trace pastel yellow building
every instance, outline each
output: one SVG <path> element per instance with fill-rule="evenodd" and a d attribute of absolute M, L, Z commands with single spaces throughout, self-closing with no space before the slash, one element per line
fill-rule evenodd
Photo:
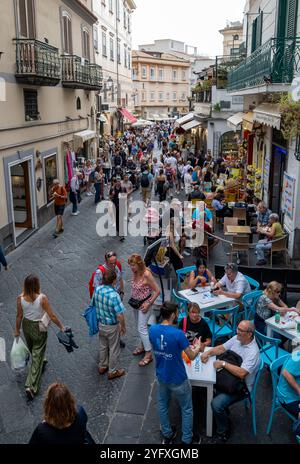
<path fill-rule="evenodd" d="M 92 12 L 92 0 L 1 0 L 0 31 L 1 56 L 0 63 L 1 94 L 0 103 L 0 237 L 6 249 L 19 244 L 29 235 L 53 217 L 53 205 L 49 196 L 49 190 L 54 178 L 66 179 L 65 159 L 68 151 L 75 151 L 83 157 L 96 158 L 97 148 L 95 93 L 100 91 L 102 86 L 102 68 L 95 64 L 93 42 L 93 26 L 98 19 Z"/>

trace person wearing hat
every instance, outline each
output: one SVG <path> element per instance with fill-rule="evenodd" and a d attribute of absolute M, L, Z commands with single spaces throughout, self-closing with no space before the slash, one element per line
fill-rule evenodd
<path fill-rule="evenodd" d="M 57 238 L 58 234 L 63 232 L 64 230 L 63 224 L 62 217 L 64 213 L 65 207 L 67 200 L 67 194 L 66 190 L 57 178 L 53 182 L 53 186 L 51 190 L 51 196 L 54 200 L 54 209 L 56 217 L 56 227 L 54 235 L 53 233 L 54 238 Z"/>

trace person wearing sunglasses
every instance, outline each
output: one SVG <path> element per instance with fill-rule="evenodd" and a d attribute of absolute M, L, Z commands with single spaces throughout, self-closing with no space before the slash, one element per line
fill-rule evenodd
<path fill-rule="evenodd" d="M 256 330 L 266 336 L 267 329 L 265 321 L 270 318 L 275 314 L 273 313 L 279 312 L 283 317 L 290 310 L 284 302 L 280 299 L 280 295 L 282 290 L 282 285 L 275 281 L 269 283 L 262 296 L 258 299 L 256 307 L 256 312 L 254 321 Z M 298 312 L 300 310 L 293 310 Z"/>
<path fill-rule="evenodd" d="M 209 358 L 213 356 L 220 356 L 226 353 L 233 352 L 241 358 L 242 362 L 240 366 L 231 363 L 224 360 L 218 360 L 214 362 L 214 367 L 217 372 L 224 369 L 240 380 L 245 382 L 245 389 L 232 393 L 226 393 L 218 388 L 218 377 L 217 375 L 216 393 L 211 405 L 216 423 L 217 428 L 216 430 L 217 440 L 224 443 L 230 438 L 230 430 L 229 407 L 234 404 L 248 397 L 253 387 L 255 381 L 255 377 L 260 365 L 260 352 L 254 336 L 255 331 L 255 327 L 253 323 L 249 321 L 242 321 L 238 326 L 237 331 L 237 335 L 232 338 L 224 344 L 213 348 L 204 353 L 201 357 L 202 363 L 207 363 Z"/>

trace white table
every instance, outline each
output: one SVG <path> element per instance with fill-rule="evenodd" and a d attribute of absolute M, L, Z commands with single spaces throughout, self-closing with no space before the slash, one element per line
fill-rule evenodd
<path fill-rule="evenodd" d="M 293 329 L 288 329 L 288 330 L 284 328 L 284 324 L 279 324 L 275 323 L 275 316 L 273 316 L 273 317 L 265 321 L 267 326 L 267 337 L 272 338 L 273 338 L 274 332 L 279 334 L 291 340 L 298 339 L 300 339 L 300 333 L 297 332 L 297 328 Z"/>
<path fill-rule="evenodd" d="M 200 306 L 201 312 L 201 316 L 206 315 L 204 314 L 214 309 L 232 306 L 236 301 L 235 299 L 226 297 L 227 296 L 221 295 L 216 296 L 210 293 L 210 286 L 209 286 L 205 288 L 197 288 L 198 293 L 195 293 L 190 290 L 184 290 L 179 292 L 179 294 L 190 302 L 196 303 Z"/>
<path fill-rule="evenodd" d="M 212 437 L 213 429 L 213 412 L 211 407 L 211 403 L 213 399 L 213 388 L 216 383 L 216 371 L 213 365 L 216 360 L 216 357 L 210 357 L 207 363 L 203 364 L 200 359 L 202 354 L 200 353 L 196 359 L 189 365 L 185 364 L 187 374 L 192 386 L 199 387 L 203 387 L 207 389 L 207 404 L 206 427 L 206 433 L 208 437 Z M 206 348 L 205 351 L 207 351 L 211 348 Z"/>

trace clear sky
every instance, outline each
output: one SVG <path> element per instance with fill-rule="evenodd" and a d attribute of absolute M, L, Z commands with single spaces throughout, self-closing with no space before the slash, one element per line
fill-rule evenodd
<path fill-rule="evenodd" d="M 133 16 L 133 48 L 137 49 L 140 44 L 152 43 L 156 39 L 161 39 L 168 38 L 182 41 L 189 45 L 198 47 L 198 53 L 213 56 L 222 54 L 222 36 L 218 31 L 226 26 L 226 21 L 242 21 L 243 17 L 243 12 L 246 2 L 245 0 L 134 0 L 137 6 Z"/>

